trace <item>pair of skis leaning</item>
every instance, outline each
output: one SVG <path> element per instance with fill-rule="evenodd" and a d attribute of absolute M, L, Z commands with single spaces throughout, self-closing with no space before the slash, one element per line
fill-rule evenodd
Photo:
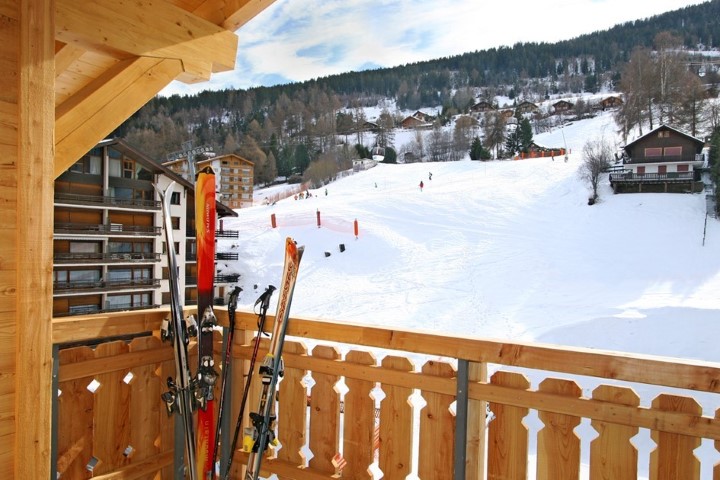
<path fill-rule="evenodd" d="M 176 379 L 168 378 L 169 391 L 162 395 L 169 412 L 181 414 L 189 478 L 193 480 L 209 480 L 214 478 L 220 423 L 215 428 L 214 389 L 217 378 L 213 357 L 213 331 L 217 323 L 212 309 L 214 268 L 215 219 L 214 173 L 208 168 L 198 174 L 196 212 L 203 217 L 196 219 L 198 250 L 198 313 L 202 312 L 199 330 L 193 318 L 184 319 L 178 283 L 178 264 L 175 254 L 169 203 L 173 184 L 165 192 L 159 191 L 161 196 L 168 258 L 171 304 L 171 317 L 163 327 L 162 338 L 173 342 L 175 354 Z M 288 237 L 285 247 L 285 262 L 276 316 L 268 353 L 262 363 L 260 370 L 263 385 L 258 410 L 251 415 L 252 425 L 245 433 L 242 447 L 249 455 L 246 479 L 257 480 L 263 456 L 267 446 L 274 443 L 274 400 L 278 379 L 283 369 L 281 357 L 291 302 L 303 249 Z M 198 344 L 199 363 L 197 376 L 193 377 L 190 370 L 188 351 L 189 337 L 199 335 Z M 218 419 L 225 415 L 224 397 L 231 344 L 228 340 L 224 363 Z M 253 356 L 251 370 L 245 385 L 238 426 L 242 420 L 263 325 L 259 325 L 259 331 Z M 273 287 L 269 287 L 256 303 L 260 303 L 259 323 L 264 321 Z M 236 288 L 229 301 L 230 332 L 234 331 L 234 314 L 240 289 Z M 237 426 L 230 457 L 223 479 L 228 479 L 239 431 Z M 197 434 L 194 427 L 192 413 L 199 405 Z M 175 472 L 176 478 L 184 478 L 183 472 Z"/>
<path fill-rule="evenodd" d="M 274 426 L 275 420 L 274 410 L 275 396 L 278 380 L 283 374 L 282 351 L 289 317 L 289 313 L 301 258 L 304 251 L 304 247 L 298 247 L 294 241 L 288 237 L 285 243 L 285 258 L 276 314 L 267 353 L 259 368 L 262 384 L 258 408 L 255 412 L 250 413 L 251 426 L 244 430 L 242 444 L 243 451 L 249 454 L 245 480 L 258 480 L 264 454 L 268 447 L 275 444 Z M 222 480 L 228 480 L 243 418 L 258 353 L 261 336 L 264 332 L 264 326 L 270 298 L 275 288 L 270 286 L 258 299 L 255 305 L 259 305 L 258 320 L 258 333 L 256 337 L 250 362 L 249 373 L 244 386 L 242 400 L 230 451 L 231 453 Z"/>
<path fill-rule="evenodd" d="M 170 415 L 174 412 L 180 415 L 182 419 L 188 477 L 192 480 L 211 480 L 214 475 L 214 436 L 215 432 L 214 391 L 217 378 L 213 356 L 213 333 L 217 323 L 212 307 L 214 295 L 215 228 L 216 218 L 215 195 L 215 174 L 208 166 L 197 174 L 195 196 L 198 285 L 198 313 L 201 317 L 199 327 L 192 316 L 184 320 L 178 281 L 179 267 L 174 246 L 170 208 L 174 182 L 170 184 L 165 192 L 158 190 L 161 197 L 168 262 L 171 304 L 171 318 L 163 324 L 161 333 L 163 340 L 172 340 L 175 352 L 176 379 L 168 378 L 168 391 L 162 395 Z M 192 376 L 189 364 L 188 345 L 191 336 L 198 336 L 198 357 L 199 363 L 196 376 Z M 197 431 L 193 422 L 193 412 L 198 409 Z M 185 478 L 183 471 L 176 471 L 175 478 Z"/>

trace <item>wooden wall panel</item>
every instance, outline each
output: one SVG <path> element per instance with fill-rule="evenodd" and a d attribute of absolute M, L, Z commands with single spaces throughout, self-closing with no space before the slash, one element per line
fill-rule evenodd
<path fill-rule="evenodd" d="M 50 160 L 54 158 L 54 86 L 55 0 L 19 0 L 18 34 L 15 40 L 19 69 L 16 83 L 18 87 L 17 102 L 18 108 L 17 137 L 18 153 L 17 164 L 17 178 L 22 179 L 24 187 L 16 190 L 18 219 L 14 238 L 17 250 L 16 364 L 16 396 L 25 400 L 16 402 L 15 413 L 16 426 L 12 478 L 44 479 L 50 477 L 52 389 L 52 258 L 54 166 Z"/>
<path fill-rule="evenodd" d="M 17 280 L 15 256 L 16 252 L 16 238 L 14 232 L 17 223 L 15 180 L 17 176 L 18 128 L 18 107 L 17 103 L 18 73 L 18 51 L 19 29 L 17 2 L 3 2 L 0 6 L 0 69 L 3 73 L 0 77 L 0 333 L 0 478 L 13 478 L 16 420 L 15 416 L 16 380 L 15 370 L 16 352 L 16 284 Z"/>

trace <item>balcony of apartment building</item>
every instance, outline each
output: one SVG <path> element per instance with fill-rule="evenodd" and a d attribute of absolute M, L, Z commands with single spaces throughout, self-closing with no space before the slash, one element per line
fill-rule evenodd
<path fill-rule="evenodd" d="M 161 206 L 160 202 L 141 194 L 133 195 L 133 191 L 126 189 L 128 191 L 110 193 L 110 191 L 106 191 L 101 195 L 91 195 L 63 192 L 56 192 L 54 197 L 55 205 L 64 206 L 79 206 L 90 207 L 111 208 L 134 209 L 159 211 Z"/>
<path fill-rule="evenodd" d="M 53 274 L 53 287 L 54 315 L 59 316 L 149 308 L 156 306 L 153 300 L 156 291 L 160 285 L 160 280 L 154 277 L 154 265 L 134 265 L 130 266 L 116 265 L 87 265 L 79 266 L 56 265 Z"/>

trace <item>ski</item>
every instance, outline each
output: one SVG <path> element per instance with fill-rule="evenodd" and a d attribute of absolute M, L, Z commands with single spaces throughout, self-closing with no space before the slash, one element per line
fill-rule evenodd
<path fill-rule="evenodd" d="M 252 378 L 252 374 L 258 353 L 262 333 L 265 334 L 264 329 L 269 302 L 276 287 L 269 285 L 266 289 L 255 302 L 255 307 L 259 307 L 257 325 L 258 329 L 258 333 L 255 338 L 253 350 L 250 360 L 249 373 L 246 379 L 243 391 L 239 412 L 237 418 L 236 425 L 230 449 L 230 456 L 224 474 L 221 478 L 224 480 L 228 480 L 233 460 L 233 455 L 237 447 L 237 443 L 243 419 Z"/>
<path fill-rule="evenodd" d="M 263 457 L 268 446 L 276 444 L 274 429 L 275 417 L 274 413 L 275 395 L 278 379 L 283 373 L 282 353 L 294 288 L 296 283 L 299 266 L 304 249 L 297 246 L 293 240 L 287 237 L 285 248 L 285 259 L 275 319 L 267 353 L 259 369 L 262 382 L 262 387 L 257 411 L 250 414 L 251 426 L 246 429 L 243 441 L 243 450 L 249 454 L 248 463 L 245 476 L 246 480 L 258 480 Z"/>
<path fill-rule="evenodd" d="M 188 354 L 189 337 L 197 335 L 197 328 L 193 317 L 183 320 L 183 308 L 181 304 L 178 280 L 178 265 L 175 253 L 170 212 L 170 203 L 174 182 L 167 187 L 165 192 L 157 189 L 161 199 L 162 206 L 168 264 L 171 305 L 171 314 L 170 319 L 163 322 L 161 333 L 162 340 L 173 342 L 176 374 L 175 379 L 168 377 L 167 384 L 169 390 L 162 395 L 169 415 L 175 413 L 181 415 L 182 419 L 186 454 L 187 471 L 191 480 L 196 480 L 195 435 L 193 420 L 194 392 L 194 383 L 190 370 Z M 185 474 L 181 472 L 176 472 L 176 478 L 184 478 Z"/>
<path fill-rule="evenodd" d="M 198 300 L 197 309 L 199 320 L 197 381 L 196 400 L 199 406 L 197 437 L 196 445 L 198 478 L 202 480 L 211 480 L 214 476 L 214 466 L 215 400 L 214 389 L 218 374 L 215 370 L 213 351 L 214 343 L 213 333 L 217 323 L 213 310 L 215 262 L 215 229 L 216 223 L 215 188 L 215 173 L 209 166 L 197 172 L 195 183 L 195 219 L 197 250 L 197 284 Z"/>
<path fill-rule="evenodd" d="M 220 441 L 220 437 L 223 421 L 226 414 L 225 409 L 227 390 L 227 381 L 230 368 L 232 353 L 232 348 L 235 325 L 235 316 L 238 297 L 243 288 L 236 286 L 230 294 L 228 304 L 228 317 L 229 321 L 228 328 L 225 340 L 225 351 L 221 368 L 222 374 L 220 392 L 220 396 L 217 411 L 218 411 L 217 418 L 214 441 L 212 466 L 216 465 Z"/>

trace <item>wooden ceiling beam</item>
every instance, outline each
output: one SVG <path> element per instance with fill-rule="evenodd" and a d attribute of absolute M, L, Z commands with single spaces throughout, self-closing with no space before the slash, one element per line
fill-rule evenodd
<path fill-rule="evenodd" d="M 192 11 L 194 14 L 226 29 L 232 31 L 236 31 L 262 11 L 276 1 L 274 0 L 206 0 Z"/>
<path fill-rule="evenodd" d="M 68 44 L 64 44 L 60 42 L 56 42 L 55 63 L 55 76 L 57 77 L 66 71 L 71 64 L 82 56 L 85 51 L 84 49 Z"/>
<path fill-rule="evenodd" d="M 183 68 L 179 80 L 191 82 L 208 80 L 213 73 L 234 69 L 237 49 L 237 37 L 234 33 L 195 14 L 163 0 L 56 0 L 56 39 L 88 50 L 94 50 L 109 54 L 119 59 L 131 57 L 154 57 L 180 60 Z"/>
<path fill-rule="evenodd" d="M 139 57 L 120 62 L 56 108 L 55 123 L 55 157 L 54 172 L 56 178 L 64 172 L 95 145 L 97 141 L 109 135 L 124 119 L 128 118 L 152 98 L 183 71 L 180 60 Z"/>

